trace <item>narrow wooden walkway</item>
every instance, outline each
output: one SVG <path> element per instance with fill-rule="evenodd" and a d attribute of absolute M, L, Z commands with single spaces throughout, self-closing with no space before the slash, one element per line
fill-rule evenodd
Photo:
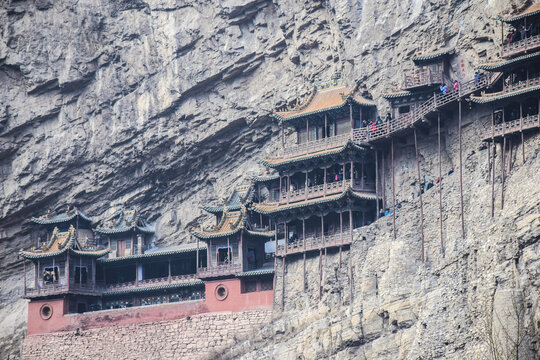
<path fill-rule="evenodd" d="M 514 134 L 518 134 L 532 129 L 540 129 L 540 119 L 539 115 L 531 115 L 523 118 L 494 125 L 492 124 L 486 125 L 482 133 L 482 141 L 488 141 L 497 140 L 503 137 Z"/>

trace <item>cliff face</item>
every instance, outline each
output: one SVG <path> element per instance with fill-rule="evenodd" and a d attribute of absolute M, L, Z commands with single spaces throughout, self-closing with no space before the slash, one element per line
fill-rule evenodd
<path fill-rule="evenodd" d="M 499 32 L 494 20 L 496 14 L 517 1 L 490 0 L 450 1 L 399 1 L 393 0 L 327 1 L 247 0 L 201 1 L 158 0 L 154 1 L 34 1 L 5 1 L 0 8 L 0 158 L 2 212 L 0 216 L 0 261 L 2 288 L 0 319 L 1 356 L 17 354 L 21 331 L 24 326 L 24 302 L 19 299 L 22 267 L 15 255 L 19 248 L 33 246 L 28 218 L 72 203 L 98 218 L 116 204 L 138 205 L 157 227 L 158 245 L 186 241 L 184 229 L 206 220 L 198 205 L 224 197 L 231 185 L 247 175 L 260 171 L 256 161 L 277 147 L 277 126 L 268 116 L 269 111 L 306 95 L 313 80 L 327 79 L 338 70 L 350 84 L 356 82 L 374 96 L 384 113 L 388 105 L 380 99 L 381 91 L 400 85 L 402 72 L 413 67 L 410 58 L 415 52 L 453 46 L 458 54 L 453 61 L 454 77 L 470 76 L 474 64 L 496 55 Z M 430 286 L 442 293 L 448 292 L 449 284 L 440 280 L 427 283 L 418 267 L 396 260 L 392 274 L 408 273 L 417 278 L 417 286 Z M 488 213 L 477 212 L 472 206 L 465 208 L 471 224 L 487 227 L 493 225 Z M 386 283 L 414 303 L 409 283 L 389 277 Z M 527 213 L 518 198 L 508 206 L 516 212 L 500 213 L 510 223 Z M 417 230 L 397 234 L 405 249 L 410 243 L 416 254 Z M 470 186 L 470 198 L 480 201 L 486 186 Z M 391 246 L 376 231 L 377 223 L 369 237 L 384 247 Z M 533 159 L 529 171 L 515 176 L 515 182 L 536 172 Z M 417 311 L 432 311 L 429 302 L 423 297 Z M 446 236 L 465 248 L 478 243 L 458 242 L 454 233 Z M 498 252 L 488 248 L 481 259 L 494 257 Z M 363 255 L 353 249 L 351 259 L 358 263 Z M 427 162 L 436 160 L 431 150 L 424 155 Z M 513 230 L 498 221 L 512 239 Z M 490 230 L 498 240 L 501 236 L 496 227 Z M 538 195 L 524 199 L 537 204 Z M 455 212 L 455 197 L 447 198 Z M 456 264 L 464 263 L 460 254 L 456 253 Z"/>

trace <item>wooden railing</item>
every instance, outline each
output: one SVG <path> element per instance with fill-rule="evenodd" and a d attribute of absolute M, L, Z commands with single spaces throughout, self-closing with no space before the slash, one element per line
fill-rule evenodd
<path fill-rule="evenodd" d="M 534 128 L 540 128 L 540 119 L 539 115 L 531 115 L 526 117 L 506 122 L 499 124 L 486 124 L 482 133 L 482 137 L 484 141 L 510 134 Z"/>
<path fill-rule="evenodd" d="M 445 94 L 436 94 L 428 100 L 419 106 L 413 108 L 410 112 L 395 119 L 373 127 L 354 129 L 353 134 L 353 141 L 360 144 L 367 143 L 389 136 L 411 127 L 423 119 L 429 114 L 436 111 L 440 108 L 487 86 L 491 82 L 492 76 L 497 76 L 499 73 L 495 73 L 489 76 L 485 75 L 478 80 L 473 80 L 460 84 L 460 90 L 450 91 Z"/>
<path fill-rule="evenodd" d="M 300 189 L 287 192 L 282 192 L 280 201 L 278 202 L 281 204 L 300 201 L 308 199 L 312 199 L 341 193 L 351 186 L 351 179 L 346 179 L 346 180 L 330 182 L 323 184 L 307 187 L 307 196 L 305 187 Z M 363 182 L 359 179 L 355 179 L 352 188 L 358 191 L 375 191 L 375 181 L 365 181 Z M 278 201 L 267 201 L 270 203 L 274 203 Z"/>
<path fill-rule="evenodd" d="M 522 81 L 518 81 L 505 86 L 503 91 L 501 92 L 496 93 L 487 95 L 488 96 L 493 95 L 491 96 L 496 96 L 500 94 L 510 93 L 531 87 L 538 86 L 540 85 L 540 77 L 535 77 Z"/>
<path fill-rule="evenodd" d="M 540 34 L 535 36 L 529 37 L 521 40 L 506 44 L 503 44 L 502 49 L 502 56 L 505 57 L 511 56 L 525 51 L 534 49 L 540 46 Z"/>
<path fill-rule="evenodd" d="M 299 144 L 287 144 L 283 151 L 283 155 L 278 158 L 289 158 L 302 155 L 324 150 L 335 148 L 344 145 L 351 137 L 351 133 L 348 133 L 339 135 L 327 137 L 320 139 Z"/>
<path fill-rule="evenodd" d="M 222 264 L 217 266 L 209 267 L 202 267 L 198 268 L 197 276 L 201 278 L 222 276 L 233 275 L 242 271 L 240 264 Z"/>
<path fill-rule="evenodd" d="M 305 243 L 303 239 L 299 239 L 288 243 L 286 247 L 285 244 L 278 245 L 276 256 L 282 256 L 288 254 L 292 254 L 327 248 L 351 244 L 351 232 L 347 228 L 341 233 L 326 234 L 323 236 L 306 236 Z M 284 242 L 283 238 L 281 242 Z"/>
<path fill-rule="evenodd" d="M 150 286 L 169 284 L 178 284 L 183 283 L 190 282 L 196 279 L 196 274 L 186 274 L 184 275 L 179 275 L 168 277 L 155 278 L 140 280 L 138 282 L 134 281 L 112 284 L 108 284 L 106 288 L 107 291 L 125 290 L 134 288 L 138 288 Z"/>
<path fill-rule="evenodd" d="M 439 84 L 443 83 L 443 76 L 442 72 L 433 73 L 429 68 L 414 72 L 412 75 L 404 75 L 404 89 L 408 89 L 423 86 L 427 86 Z"/>
<path fill-rule="evenodd" d="M 54 295 L 65 294 L 69 292 L 91 294 L 100 294 L 105 289 L 99 284 L 94 285 L 90 283 L 85 284 L 81 284 L 70 282 L 69 289 L 67 284 L 56 283 L 43 285 L 36 287 L 27 287 L 25 293 L 25 297 L 30 297 L 49 296 Z"/>

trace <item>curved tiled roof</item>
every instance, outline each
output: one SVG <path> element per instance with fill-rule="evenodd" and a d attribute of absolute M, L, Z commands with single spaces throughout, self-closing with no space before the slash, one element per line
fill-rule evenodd
<path fill-rule="evenodd" d="M 477 96 L 471 95 L 470 100 L 475 103 L 483 104 L 508 98 L 540 90 L 540 85 L 532 87 L 523 89 L 517 91 L 511 92 L 506 93 L 502 92 L 490 94 L 485 94 L 482 96 Z"/>
<path fill-rule="evenodd" d="M 414 94 L 410 91 L 406 90 L 401 90 L 399 91 L 383 93 L 382 92 L 382 97 L 386 99 L 398 98 L 405 97 L 413 95 Z"/>
<path fill-rule="evenodd" d="M 258 269 L 251 270 L 239 273 L 234 276 L 238 277 L 245 277 L 263 275 L 269 274 L 273 274 L 274 272 L 274 268 L 273 266 L 271 267 L 265 267 Z"/>
<path fill-rule="evenodd" d="M 133 259 L 151 258 L 152 257 L 164 256 L 180 254 L 192 252 L 197 252 L 197 245 L 192 243 L 189 244 L 183 244 L 178 246 L 174 246 L 163 248 L 159 248 L 147 250 L 144 254 L 138 254 L 120 257 L 99 259 L 98 261 L 102 263 L 108 263 L 128 260 Z M 206 250 L 206 244 L 202 242 L 199 246 L 199 250 Z"/>
<path fill-rule="evenodd" d="M 236 211 L 224 210 L 220 223 L 212 230 L 208 231 L 202 230 L 192 230 L 190 234 L 200 239 L 207 239 L 225 237 L 233 235 L 243 230 L 249 235 L 255 237 L 272 237 L 274 233 L 268 232 L 262 232 L 249 230 L 245 228 L 245 215 L 246 209 L 242 206 L 241 211 Z"/>
<path fill-rule="evenodd" d="M 271 181 L 279 179 L 280 177 L 279 173 L 275 173 L 275 174 L 264 176 L 256 176 L 252 177 L 252 181 L 253 181 L 256 183 L 262 183 Z"/>
<path fill-rule="evenodd" d="M 411 59 L 415 62 L 422 62 L 434 60 L 441 58 L 445 56 L 450 55 L 453 53 L 453 49 L 442 49 L 444 50 L 440 50 L 428 53 L 416 55 Z"/>
<path fill-rule="evenodd" d="M 86 215 L 76 208 L 75 209 L 66 211 L 66 212 L 52 216 L 46 215 L 37 218 L 35 217 L 31 218 L 31 221 L 38 224 L 43 225 L 58 224 L 66 222 L 76 218 L 78 215 L 82 219 L 92 224 L 93 222 L 92 218 Z"/>
<path fill-rule="evenodd" d="M 344 107 L 350 100 L 360 106 L 375 106 L 374 102 L 366 99 L 355 93 L 355 89 L 353 89 L 342 85 L 321 90 L 314 89 L 312 93 L 309 97 L 306 102 L 293 109 L 285 111 L 276 111 L 271 115 L 280 120 L 285 121 L 299 118 L 327 111 Z"/>
<path fill-rule="evenodd" d="M 95 231 L 102 234 L 115 234 L 127 232 L 132 231 L 138 231 L 147 234 L 154 234 L 154 229 L 147 225 L 141 217 L 136 209 L 127 210 L 123 209 L 118 211 L 106 222 L 105 226 L 98 226 Z"/>
<path fill-rule="evenodd" d="M 498 20 L 509 23 L 517 21 L 525 18 L 528 17 L 540 14 L 540 3 L 536 3 L 527 8 L 527 9 L 519 14 L 505 16 L 500 14 L 497 18 L 497 20 Z"/>
<path fill-rule="evenodd" d="M 108 296 L 121 295 L 131 293 L 149 292 L 151 291 L 172 289 L 179 288 L 194 286 L 198 285 L 202 285 L 205 283 L 201 280 L 194 280 L 194 281 L 182 283 L 170 284 L 165 284 L 146 287 L 140 287 L 124 289 L 115 290 L 107 291 L 103 292 L 103 296 Z"/>
<path fill-rule="evenodd" d="M 108 253 L 107 249 L 102 250 L 80 249 L 80 250 L 73 248 L 76 242 L 76 234 L 75 229 L 72 224 L 67 232 L 60 232 L 58 228 L 54 228 L 50 241 L 41 247 L 43 249 L 26 251 L 22 250 L 19 252 L 19 256 L 29 259 L 45 258 L 62 254 L 69 250 L 71 252 L 77 255 L 83 256 L 100 257 Z"/>
<path fill-rule="evenodd" d="M 373 193 L 363 192 L 356 192 L 349 188 L 340 194 L 325 197 L 303 201 L 295 203 L 283 205 L 273 204 L 254 204 L 251 209 L 259 213 L 264 214 L 268 214 L 277 213 L 283 211 L 288 210 L 321 204 L 335 201 L 340 200 L 347 197 L 351 197 L 359 199 L 368 200 L 377 200 L 377 196 Z"/>
<path fill-rule="evenodd" d="M 260 161 L 262 164 L 271 168 L 277 168 L 281 166 L 297 162 L 338 154 L 350 149 L 353 150 L 366 150 L 362 147 L 357 145 L 349 139 L 344 145 L 331 149 L 323 150 L 313 153 L 298 156 L 290 158 L 267 158 Z"/>
<path fill-rule="evenodd" d="M 519 63 L 523 61 L 527 61 L 540 56 L 540 51 L 529 54 L 521 56 L 508 60 L 504 61 L 500 61 L 489 63 L 481 64 L 476 67 L 479 69 L 491 71 L 499 71 L 506 67 L 510 65 Z"/>

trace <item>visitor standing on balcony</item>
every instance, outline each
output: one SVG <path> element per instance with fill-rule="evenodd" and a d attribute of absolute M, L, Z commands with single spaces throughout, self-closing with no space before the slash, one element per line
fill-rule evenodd
<path fill-rule="evenodd" d="M 453 90 L 456 91 L 460 90 L 459 89 L 460 84 L 459 83 L 457 80 L 454 80 Z"/>
<path fill-rule="evenodd" d="M 391 121 L 391 116 L 390 112 L 387 112 L 386 119 L 385 117 L 385 122 L 388 123 Z"/>
<path fill-rule="evenodd" d="M 440 92 L 441 90 L 442 94 L 446 95 L 448 90 L 448 86 L 446 84 L 442 84 L 440 87 Z"/>

